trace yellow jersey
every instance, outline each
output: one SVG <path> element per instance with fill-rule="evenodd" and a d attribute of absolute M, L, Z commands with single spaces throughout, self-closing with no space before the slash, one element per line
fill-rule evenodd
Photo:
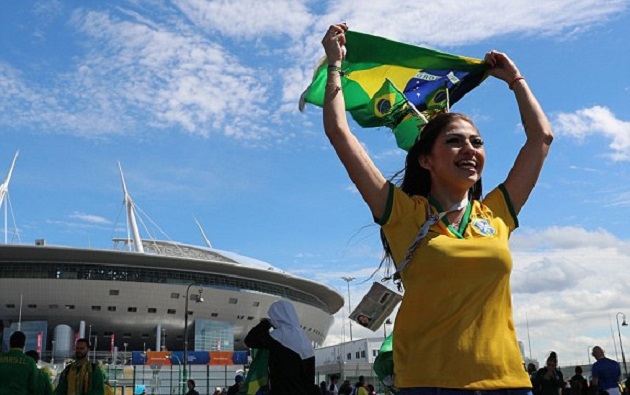
<path fill-rule="evenodd" d="M 431 387 L 483 390 L 532 387 L 530 380 L 524 369 L 513 322 L 510 283 L 512 260 L 508 244 L 510 233 L 519 225 L 507 192 L 501 185 L 481 200 L 469 202 L 460 228 L 454 229 L 446 221 L 446 217 L 429 228 L 429 232 L 417 248 L 412 259 L 401 273 L 405 294 L 396 318 L 393 338 L 395 383 L 398 388 Z M 389 244 L 395 264 L 401 263 L 420 228 L 427 219 L 427 211 L 436 214 L 440 209 L 423 197 L 417 196 L 410 197 L 397 187 L 391 185 L 386 213 L 379 221 Z"/>

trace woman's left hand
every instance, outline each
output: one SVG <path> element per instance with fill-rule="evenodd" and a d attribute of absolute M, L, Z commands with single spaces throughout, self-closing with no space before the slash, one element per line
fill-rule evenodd
<path fill-rule="evenodd" d="M 504 53 L 493 50 L 485 54 L 484 61 L 491 67 L 488 72 L 491 75 L 508 83 L 512 82 L 515 78 L 521 75 L 520 72 L 512 60 Z"/>

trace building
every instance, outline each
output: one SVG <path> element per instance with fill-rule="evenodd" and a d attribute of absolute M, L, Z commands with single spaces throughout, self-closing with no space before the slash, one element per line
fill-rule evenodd
<path fill-rule="evenodd" d="M 173 242 L 141 239 L 135 221 L 134 204 L 127 192 L 121 170 L 129 227 L 133 239 L 114 239 L 116 249 L 103 250 L 48 246 L 43 238 L 32 245 L 0 245 L 0 332 L 5 350 L 10 333 L 19 328 L 27 331 L 27 349 L 37 349 L 45 357 L 65 358 L 73 354 L 74 338 L 88 337 L 94 348 L 104 353 L 155 350 L 183 350 L 185 332 L 190 350 L 245 350 L 243 340 L 248 331 L 266 316 L 269 306 L 280 298 L 293 302 L 305 331 L 314 344 L 322 344 L 333 321 L 333 315 L 344 305 L 343 297 L 334 289 L 316 282 L 289 274 L 265 262 L 209 247 L 192 246 Z M 8 188 L 8 178 L 0 187 L 0 209 Z"/>
<path fill-rule="evenodd" d="M 316 378 L 318 382 L 326 380 L 333 374 L 340 375 L 341 381 L 348 379 L 353 384 L 357 381 L 359 376 L 363 375 L 368 383 L 373 383 L 378 389 L 380 385 L 372 367 L 384 339 L 383 337 L 375 337 L 360 339 L 315 349 Z"/>

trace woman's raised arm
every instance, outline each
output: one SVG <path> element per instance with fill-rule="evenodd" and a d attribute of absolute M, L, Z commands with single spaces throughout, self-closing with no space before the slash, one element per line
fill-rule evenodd
<path fill-rule="evenodd" d="M 388 190 L 387 181 L 368 155 L 366 151 L 358 140 L 351 132 L 347 121 L 344 98 L 342 92 L 340 69 L 345 52 L 345 32 L 348 28 L 344 23 L 330 26 L 322 41 L 328 60 L 328 71 L 323 110 L 323 121 L 325 132 L 343 165 L 365 201 L 368 205 L 374 217 L 381 218 L 384 213 L 387 202 Z"/>
<path fill-rule="evenodd" d="M 492 67 L 489 71 L 490 75 L 505 81 L 514 92 L 517 102 L 522 122 L 526 135 L 526 141 L 516 158 L 515 162 L 504 183 L 517 214 L 526 202 L 538 179 L 545 159 L 548 153 L 553 137 L 551 127 L 546 116 L 536 98 L 530 89 L 526 81 L 510 58 L 505 54 L 495 51 L 491 51 L 485 55 L 485 61 Z"/>

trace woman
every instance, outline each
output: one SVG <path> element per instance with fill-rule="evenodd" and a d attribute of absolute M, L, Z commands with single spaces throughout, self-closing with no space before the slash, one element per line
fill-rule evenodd
<path fill-rule="evenodd" d="M 244 341 L 248 348 L 269 349 L 269 358 L 268 362 L 270 395 L 290 394 L 295 395 L 310 395 L 320 393 L 319 387 L 315 383 L 315 361 L 314 352 L 311 344 L 300 326 L 296 311 L 291 303 L 282 300 L 276 302 L 271 305 L 268 312 L 269 318 L 262 319 L 260 323 L 249 331 Z"/>
<path fill-rule="evenodd" d="M 538 178 L 553 137 L 547 118 L 515 64 L 503 53 L 492 51 L 485 55 L 485 61 L 490 66 L 489 74 L 506 82 L 515 95 L 527 139 L 505 181 L 481 199 L 481 174 L 485 164 L 483 141 L 472 121 L 464 115 L 451 113 L 438 116 L 426 125 L 419 138 L 407 155 L 405 172 L 400 189 L 388 182 L 376 167 L 348 126 L 342 93 L 340 68 L 344 54 L 346 24 L 331 25 L 322 41 L 329 64 L 323 115 L 325 132 L 340 159 L 383 232 L 387 249 L 398 269 L 405 291 L 394 329 L 394 357 L 395 383 L 401 394 L 433 395 L 450 391 L 444 389 L 485 391 L 511 389 L 511 395 L 528 394 L 531 383 L 523 368 L 512 317 L 509 279 L 512 263 L 508 243 L 509 234 L 518 226 L 517 215 L 527 200 Z"/>
<path fill-rule="evenodd" d="M 558 395 L 562 393 L 562 389 L 565 387 L 565 383 L 562 372 L 557 367 L 558 361 L 556 352 L 551 352 L 546 361 L 546 367 L 539 369 L 536 374 L 535 387 L 535 391 L 541 395 Z"/>

